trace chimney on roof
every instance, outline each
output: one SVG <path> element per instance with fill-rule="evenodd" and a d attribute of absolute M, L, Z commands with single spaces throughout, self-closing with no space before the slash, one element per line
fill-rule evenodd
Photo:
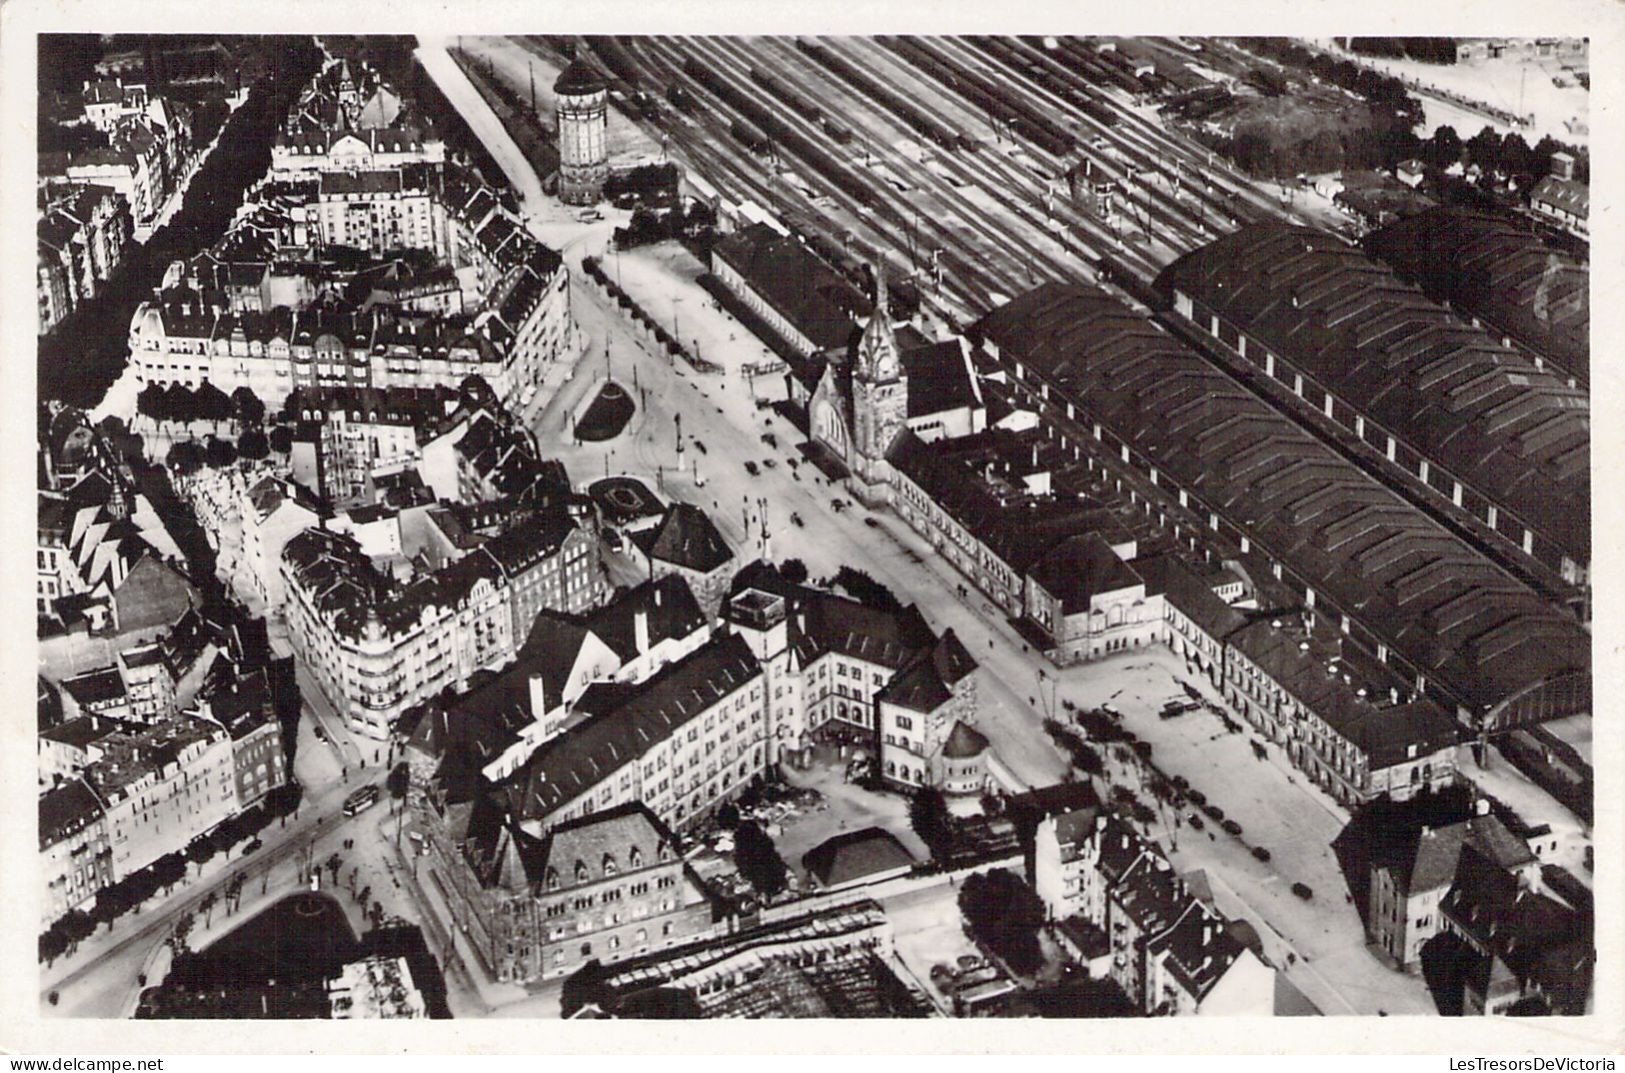
<path fill-rule="evenodd" d="M 1475 803 L 1475 813 L 1479 816 L 1484 816 L 1490 814 L 1490 803 L 1488 798 L 1479 798 Z"/>

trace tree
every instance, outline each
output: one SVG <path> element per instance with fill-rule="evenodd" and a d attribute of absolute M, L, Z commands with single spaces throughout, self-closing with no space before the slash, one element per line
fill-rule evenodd
<path fill-rule="evenodd" d="M 231 441 L 217 437 L 212 436 L 206 441 L 205 452 L 206 463 L 213 468 L 223 468 L 230 465 L 236 460 L 237 452 Z"/>
<path fill-rule="evenodd" d="M 204 464 L 205 456 L 203 447 L 195 441 L 187 441 L 173 443 L 166 457 L 166 464 L 176 476 L 187 477 L 198 472 Z"/>
<path fill-rule="evenodd" d="M 165 410 L 169 419 L 185 424 L 198 419 L 199 413 L 196 397 L 193 392 L 181 383 L 175 382 L 165 387 Z"/>
<path fill-rule="evenodd" d="M 1424 148 L 1424 159 L 1426 163 L 1435 168 L 1443 169 L 1459 162 L 1463 152 L 1461 139 L 1452 126 L 1440 125 Z"/>
<path fill-rule="evenodd" d="M 735 833 L 734 860 L 741 874 L 763 898 L 770 898 L 786 888 L 788 869 L 776 847 L 759 825 L 754 822 L 740 823 Z"/>
<path fill-rule="evenodd" d="M 391 770 L 386 778 L 386 788 L 391 796 L 398 804 L 406 798 L 410 785 L 410 771 L 408 763 L 403 760 L 396 764 Z"/>
<path fill-rule="evenodd" d="M 793 584 L 804 584 L 808 580 L 809 572 L 805 563 L 800 558 L 792 558 L 786 560 L 779 568 L 779 573 L 784 580 Z"/>
<path fill-rule="evenodd" d="M 205 380 L 195 392 L 195 399 L 198 417 L 218 424 L 229 419 L 233 415 L 234 407 L 230 398 L 211 382 Z"/>
<path fill-rule="evenodd" d="M 68 942 L 55 923 L 40 934 L 38 942 L 38 960 L 49 965 L 66 952 L 68 947 Z"/>
<path fill-rule="evenodd" d="M 1501 167 L 1501 152 L 1503 141 L 1502 137 L 1494 127 L 1486 125 L 1465 144 L 1469 162 L 1476 164 L 1486 172 Z"/>
<path fill-rule="evenodd" d="M 160 425 L 169 418 L 167 393 L 163 387 L 155 383 L 149 383 L 137 396 L 137 412 L 153 421 L 155 425 Z"/>
<path fill-rule="evenodd" d="M 943 793 L 935 787 L 923 786 L 915 791 L 910 801 L 909 816 L 911 827 L 928 848 L 934 859 L 940 859 L 946 856 L 952 842 L 952 821 Z"/>
<path fill-rule="evenodd" d="M 242 891 L 246 883 L 246 873 L 239 871 L 233 875 L 226 888 L 226 896 L 228 903 L 228 913 L 234 911 L 239 907 Z"/>
<path fill-rule="evenodd" d="M 257 427 L 248 427 L 239 438 L 237 448 L 240 456 L 245 459 L 256 461 L 264 459 L 270 454 L 270 446 L 269 439 L 264 430 Z"/>
<path fill-rule="evenodd" d="M 266 413 L 266 407 L 252 389 L 244 385 L 235 388 L 230 397 L 233 410 L 238 421 L 245 427 L 262 425 Z"/>
<path fill-rule="evenodd" d="M 188 940 L 195 924 L 195 919 L 193 913 L 189 911 L 180 916 L 175 922 L 168 941 L 174 955 L 178 955 L 188 949 Z"/>
<path fill-rule="evenodd" d="M 152 865 L 152 878 L 166 893 L 176 884 L 184 880 L 188 871 L 185 855 L 175 851 L 161 857 Z"/>
<path fill-rule="evenodd" d="M 68 912 L 53 925 L 67 941 L 70 950 L 76 948 L 78 944 L 94 933 L 97 923 L 90 915 L 77 909 Z"/>
<path fill-rule="evenodd" d="M 204 836 L 193 840 L 187 847 L 185 853 L 188 860 L 192 863 L 198 865 L 201 872 L 202 865 L 214 857 L 220 848 L 212 837 Z"/>
<path fill-rule="evenodd" d="M 269 432 L 269 443 L 271 450 L 284 455 L 291 452 L 294 440 L 292 429 L 286 426 L 278 425 Z"/>
<path fill-rule="evenodd" d="M 1007 964 L 1017 974 L 1031 974 L 1041 967 L 1044 958 L 1038 939 L 1038 930 L 1044 922 L 1045 911 L 1043 902 L 1026 882 L 1010 870 L 999 869 L 984 873 L 975 873 L 966 877 L 959 895 L 958 902 L 962 916 L 973 937 Z"/>
<path fill-rule="evenodd" d="M 561 1015 L 568 1019 L 585 1006 L 590 1004 L 603 1005 L 606 998 L 604 982 L 610 975 L 609 970 L 595 957 L 586 963 L 572 975 L 565 980 L 560 993 Z"/>

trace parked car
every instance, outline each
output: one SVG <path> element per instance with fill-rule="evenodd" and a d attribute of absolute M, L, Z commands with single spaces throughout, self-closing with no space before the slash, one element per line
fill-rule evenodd
<path fill-rule="evenodd" d="M 1271 854 L 1269 850 L 1261 846 L 1252 848 L 1252 855 L 1261 862 L 1268 862 L 1271 858 Z"/>
<path fill-rule="evenodd" d="M 330 740 L 328 735 L 323 727 L 319 725 L 314 725 L 313 732 L 318 741 L 327 742 Z"/>
<path fill-rule="evenodd" d="M 880 528 L 880 522 L 875 518 L 871 516 L 869 517 L 865 517 L 864 521 L 865 525 L 871 528 Z"/>
<path fill-rule="evenodd" d="M 1187 818 L 1187 823 L 1195 830 L 1200 831 L 1205 828 L 1205 824 L 1200 815 L 1193 811 Z"/>
<path fill-rule="evenodd" d="M 777 461 L 771 458 L 767 458 L 762 461 L 762 465 L 769 469 L 776 469 Z"/>
<path fill-rule="evenodd" d="M 776 437 L 772 432 L 764 432 L 760 438 L 762 442 L 772 448 L 776 449 L 778 445 Z"/>
<path fill-rule="evenodd" d="M 706 445 L 701 441 L 696 439 L 692 441 L 692 446 L 702 454 L 709 454 Z"/>
<path fill-rule="evenodd" d="M 245 843 L 242 850 L 242 855 L 246 856 L 262 848 L 263 844 L 259 838 L 255 837 Z"/>
<path fill-rule="evenodd" d="M 1293 894 L 1305 900 L 1310 900 L 1313 896 L 1312 888 L 1301 882 L 1296 882 L 1291 885 L 1291 890 Z"/>
<path fill-rule="evenodd" d="M 746 460 L 743 464 L 747 472 L 753 476 L 758 476 L 761 470 L 754 461 Z"/>
<path fill-rule="evenodd" d="M 1110 717 L 1114 719 L 1120 719 L 1123 715 L 1118 708 L 1111 704 L 1107 703 L 1101 705 L 1099 710 L 1103 712 Z"/>

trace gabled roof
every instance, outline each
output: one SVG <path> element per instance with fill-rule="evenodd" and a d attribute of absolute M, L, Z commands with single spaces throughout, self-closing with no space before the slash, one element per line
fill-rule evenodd
<path fill-rule="evenodd" d="M 1525 889 L 1516 877 L 1469 847 L 1463 853 L 1455 882 L 1440 903 L 1440 910 L 1480 948 L 1486 948 L 1520 983 L 1542 993 L 1558 1014 L 1575 1015 L 1584 1013 L 1591 982 L 1593 960 L 1593 920 L 1545 895 Z"/>
<path fill-rule="evenodd" d="M 1270 223 L 1247 226 L 1178 259 L 1157 278 L 1164 293 L 1182 292 L 1285 360 L 1364 417 L 1521 520 L 1580 563 L 1590 555 L 1588 407 L 1586 397 L 1500 343 L 1500 339 L 1455 317 L 1357 248 L 1329 234 L 1304 227 Z"/>
<path fill-rule="evenodd" d="M 1509 871 L 1527 866 L 1537 860 L 1526 843 L 1514 836 L 1495 815 L 1486 813 L 1442 828 L 1424 828 L 1397 848 L 1397 858 L 1378 862 L 1399 870 L 1399 888 L 1412 894 L 1446 888 L 1456 881 L 1463 852 L 1469 847 L 1498 867 Z"/>
<path fill-rule="evenodd" d="M 876 696 L 877 700 L 921 712 L 932 712 L 953 698 L 953 685 L 975 671 L 977 664 L 950 628 L 933 646 L 896 674 Z M 968 752 L 948 755 L 961 756 L 974 755 L 987 745 L 983 738 L 981 747 Z M 969 742 L 961 737 L 959 748 L 968 747 Z M 970 734 L 980 737 L 975 731 L 965 727 Z M 955 729 L 956 736 L 962 724 L 958 724 Z M 955 741 L 951 735 L 949 746 Z"/>
<path fill-rule="evenodd" d="M 857 333 L 856 317 L 868 317 L 872 307 L 865 297 L 796 239 L 779 234 L 764 222 L 736 231 L 713 246 L 713 254 L 733 268 L 761 298 L 820 351 L 848 345 Z"/>
<path fill-rule="evenodd" d="M 1575 180 L 1546 175 L 1531 191 L 1531 202 L 1549 204 L 1584 219 L 1589 216 L 1589 185 Z"/>
<path fill-rule="evenodd" d="M 1076 407 L 1080 423 L 1097 422 L 1192 497 L 1192 509 L 1215 512 L 1249 535 L 1259 564 L 1265 554 L 1289 565 L 1300 581 L 1351 615 L 1464 708 L 1488 712 L 1543 681 L 1569 683 L 1590 670 L 1590 640 L 1575 619 L 1511 578 L 1487 557 L 1190 351 L 1156 324 L 1099 289 L 1051 282 L 1021 296 L 980 321 L 974 332 L 998 346 L 1003 359 L 1021 362 L 1062 404 Z"/>

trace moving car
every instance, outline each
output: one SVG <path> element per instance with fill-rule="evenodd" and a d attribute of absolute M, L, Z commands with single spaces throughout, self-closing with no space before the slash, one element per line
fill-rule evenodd
<path fill-rule="evenodd" d="M 369 785 L 359 789 L 346 798 L 343 807 L 344 814 L 351 817 L 355 816 L 369 808 L 379 800 L 379 791 L 377 785 Z"/>

